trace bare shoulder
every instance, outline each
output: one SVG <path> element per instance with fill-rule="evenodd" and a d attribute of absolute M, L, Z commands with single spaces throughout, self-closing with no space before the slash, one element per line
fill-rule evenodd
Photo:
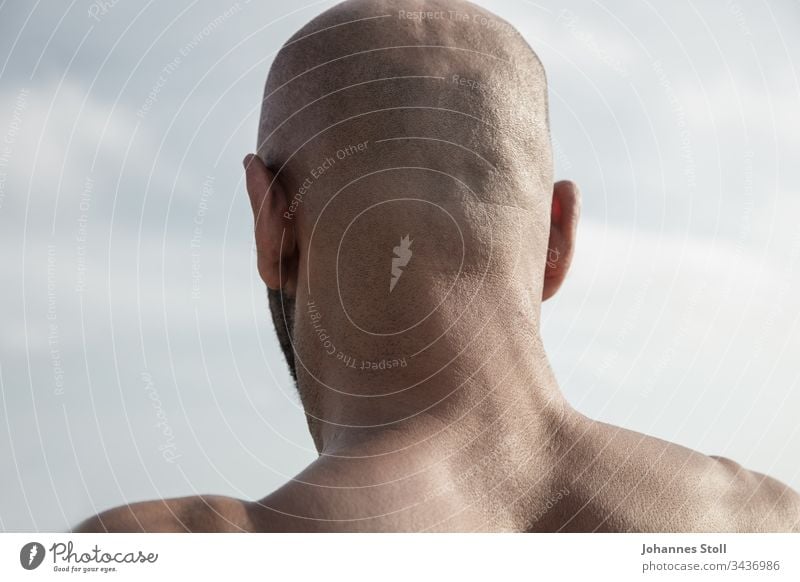
<path fill-rule="evenodd" d="M 716 531 L 739 532 L 800 532 L 800 495 L 786 484 L 772 477 L 747 469 L 731 459 L 707 455 L 674 443 L 615 426 L 593 421 L 585 425 L 570 454 L 570 467 L 582 467 L 578 478 L 572 478 L 570 487 L 585 506 L 572 521 L 577 527 L 607 531 Z"/>
<path fill-rule="evenodd" d="M 724 457 L 710 456 L 710 462 L 716 465 L 718 471 L 728 483 L 727 499 L 731 505 L 737 507 L 740 519 L 751 526 L 746 530 L 769 531 L 783 531 L 800 532 L 800 495 L 786 484 L 774 478 L 755 471 L 748 470 L 735 461 Z"/>
<path fill-rule="evenodd" d="M 224 496 L 203 495 L 199 496 L 141 502 L 117 507 L 103 512 L 82 522 L 73 531 L 77 533 L 150 532 L 234 532 L 251 531 L 250 504 L 244 501 Z"/>

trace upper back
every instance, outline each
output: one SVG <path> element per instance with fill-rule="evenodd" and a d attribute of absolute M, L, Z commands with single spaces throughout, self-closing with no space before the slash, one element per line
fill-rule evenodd
<path fill-rule="evenodd" d="M 662 440 L 601 423 L 591 422 L 574 431 L 565 431 L 552 446 L 553 458 L 548 467 L 531 457 L 529 466 L 512 467 L 475 457 L 471 466 L 455 472 L 442 466 L 432 472 L 404 466 L 396 469 L 407 477 L 395 480 L 388 469 L 375 464 L 354 465 L 349 473 L 346 465 L 314 465 L 259 502 L 248 502 L 221 496 L 200 496 L 132 504 L 107 511 L 81 524 L 75 531 L 241 532 L 246 531 L 448 531 L 681 532 L 724 531 L 729 532 L 800 531 L 800 497 L 787 486 L 772 478 L 746 470 L 733 461 L 708 456 Z M 478 482 L 493 483 L 493 487 L 473 487 Z"/>

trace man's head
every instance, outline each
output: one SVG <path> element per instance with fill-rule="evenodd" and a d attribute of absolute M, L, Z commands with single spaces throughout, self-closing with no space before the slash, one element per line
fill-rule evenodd
<path fill-rule="evenodd" d="M 545 72 L 538 58 L 512 26 L 483 9 L 468 2 L 441 0 L 425 1 L 350 0 L 327 11 L 298 31 L 277 54 L 266 84 L 259 132 L 258 155 L 246 157 L 247 185 L 255 217 L 259 272 L 270 290 L 270 306 L 284 353 L 299 382 L 324 384 L 323 368 L 356 362 L 392 362 L 404 355 L 418 358 L 469 313 L 525 300 L 522 324 L 538 334 L 540 301 L 553 295 L 562 282 L 571 259 L 578 209 L 577 189 L 569 182 L 553 183 Z M 307 410 L 317 391 L 300 389 Z"/>

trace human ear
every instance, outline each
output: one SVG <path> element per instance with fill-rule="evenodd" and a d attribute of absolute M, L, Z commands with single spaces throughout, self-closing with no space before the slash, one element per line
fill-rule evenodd
<path fill-rule="evenodd" d="M 576 238 L 577 225 L 580 213 L 580 192 L 576 184 L 570 181 L 559 181 L 554 184 L 551 213 L 550 228 L 542 296 L 543 301 L 548 299 L 556 293 L 564 281 L 573 257 Z"/>
<path fill-rule="evenodd" d="M 295 218 L 288 213 L 288 204 L 284 191 L 274 175 L 256 154 L 248 154 L 243 161 L 246 174 L 246 185 L 254 217 L 254 227 L 257 256 L 258 270 L 261 278 L 270 289 L 280 289 L 293 296 L 296 287 L 298 255 L 295 232 Z"/>

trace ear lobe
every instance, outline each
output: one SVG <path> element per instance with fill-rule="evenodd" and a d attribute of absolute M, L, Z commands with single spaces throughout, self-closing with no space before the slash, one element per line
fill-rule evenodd
<path fill-rule="evenodd" d="M 580 192 L 576 184 L 570 181 L 560 181 L 554 184 L 550 231 L 546 260 L 542 300 L 547 300 L 557 292 L 565 279 L 573 258 L 577 227 L 580 211 Z"/>
<path fill-rule="evenodd" d="M 258 261 L 258 268 L 261 278 L 270 289 L 282 289 L 289 294 L 294 294 L 297 274 L 297 250 L 294 221 L 288 218 L 288 205 L 284 191 L 272 172 L 266 167 L 257 155 L 248 154 L 243 161 L 246 173 L 246 185 L 254 217 L 254 227 Z"/>

